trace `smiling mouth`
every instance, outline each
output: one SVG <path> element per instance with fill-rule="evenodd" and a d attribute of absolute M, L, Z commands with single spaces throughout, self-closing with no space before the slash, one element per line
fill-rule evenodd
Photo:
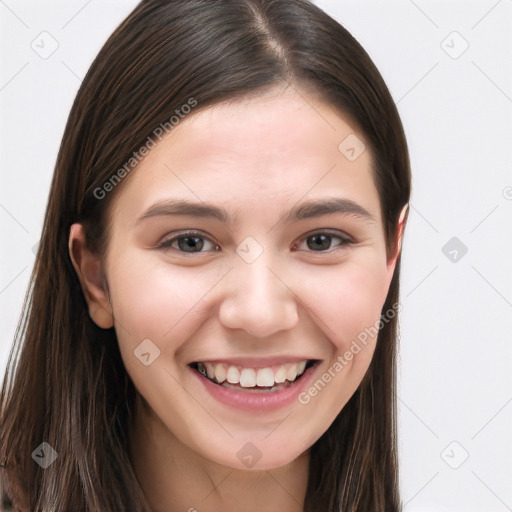
<path fill-rule="evenodd" d="M 225 363 L 197 362 L 191 363 L 189 366 L 216 385 L 245 392 L 275 392 L 289 387 L 302 378 L 308 369 L 312 367 L 320 361 L 317 360 L 304 360 L 299 362 L 289 363 L 262 368 L 254 368 L 231 365 Z"/>

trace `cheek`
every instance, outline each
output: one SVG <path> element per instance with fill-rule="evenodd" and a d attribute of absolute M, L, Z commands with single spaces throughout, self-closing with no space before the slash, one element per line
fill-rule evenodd
<path fill-rule="evenodd" d="M 142 340 L 149 338 L 163 351 L 172 339 L 173 349 L 177 349 L 175 342 L 186 338 L 184 331 L 193 324 L 201 310 L 201 301 L 208 289 L 215 283 L 215 279 L 210 280 L 208 276 L 191 268 L 175 266 L 159 261 L 150 260 L 142 255 L 136 255 L 117 260 L 116 266 L 110 274 L 111 297 L 120 344 L 127 346 L 133 350 Z"/>
<path fill-rule="evenodd" d="M 344 352 L 349 349 L 351 342 L 378 322 L 387 293 L 387 277 L 385 264 L 372 257 L 366 258 L 354 258 L 324 275 L 321 280 L 327 284 L 319 286 L 319 275 L 312 273 L 304 284 L 310 291 L 303 296 L 308 297 L 307 303 L 312 305 L 315 314 L 322 321 L 318 324 L 323 327 L 325 334 L 334 345 L 338 352 Z M 369 338 L 368 342 L 376 341 Z"/>
<path fill-rule="evenodd" d="M 315 439 L 325 431 L 325 426 L 330 425 L 357 389 L 369 367 L 376 345 L 382 308 L 387 294 L 387 269 L 384 258 L 375 252 L 361 251 L 340 265 L 327 270 L 318 268 L 315 272 L 309 273 L 302 289 L 305 297 L 309 295 L 308 304 L 312 305 L 313 317 L 317 317 L 316 324 L 321 328 L 331 347 L 331 351 L 318 376 L 299 398 L 299 402 L 305 406 L 311 415 L 322 419 L 316 426 Z M 321 281 L 327 284 L 322 287 L 318 286 Z"/>

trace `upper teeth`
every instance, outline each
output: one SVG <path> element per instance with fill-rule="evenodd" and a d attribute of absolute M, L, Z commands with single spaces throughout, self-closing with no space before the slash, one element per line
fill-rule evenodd
<path fill-rule="evenodd" d="M 299 376 L 304 373 L 307 362 L 305 359 L 304 361 L 256 369 L 252 368 L 244 368 L 223 363 L 216 363 L 204 362 L 198 363 L 198 370 L 202 373 L 207 375 L 209 379 L 214 379 L 220 384 L 226 381 L 232 384 L 240 384 L 241 387 L 247 387 L 262 386 L 266 387 L 285 382 L 285 380 L 292 382 Z"/>

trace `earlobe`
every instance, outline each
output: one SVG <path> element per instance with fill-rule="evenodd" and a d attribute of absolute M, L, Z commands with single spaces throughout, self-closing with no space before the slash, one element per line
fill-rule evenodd
<path fill-rule="evenodd" d="M 105 329 L 113 327 L 114 323 L 102 261 L 99 256 L 91 252 L 87 247 L 83 225 L 76 223 L 70 227 L 68 247 L 71 260 L 81 285 L 88 307 L 90 317 L 98 327 Z"/>

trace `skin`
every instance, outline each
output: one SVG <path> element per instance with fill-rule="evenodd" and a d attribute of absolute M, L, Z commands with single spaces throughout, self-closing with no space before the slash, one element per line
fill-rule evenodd
<path fill-rule="evenodd" d="M 366 346 L 307 404 L 297 403 L 266 413 L 242 412 L 216 401 L 206 392 L 188 366 L 192 361 L 285 355 L 296 355 L 321 361 L 314 375 L 319 379 L 350 346 L 360 332 L 378 322 L 400 250 L 404 224 L 400 222 L 395 253 L 387 256 L 379 198 L 370 169 L 371 155 L 368 148 L 354 161 L 349 161 L 337 148 L 348 135 L 354 134 L 364 143 L 364 137 L 332 108 L 313 95 L 288 88 L 276 88 L 266 94 L 192 113 L 153 149 L 125 181 L 112 202 L 111 237 L 103 259 L 86 249 L 81 224 L 71 226 L 70 253 L 83 287 L 92 319 L 102 328 L 115 327 L 124 364 L 139 393 L 131 447 L 133 465 L 153 511 L 301 511 L 307 484 L 309 448 L 324 433 L 360 384 L 373 355 L 376 339 L 369 337 Z M 231 224 L 211 218 L 160 215 L 136 222 L 152 204 L 169 197 L 215 203 L 237 217 Z M 356 203 L 373 215 L 373 220 L 337 213 L 285 224 L 279 223 L 296 203 L 327 197 L 346 198 Z M 180 252 L 177 239 L 170 248 L 154 248 L 178 230 L 202 231 L 203 252 Z M 250 235 L 263 247 L 263 254 L 249 264 L 236 253 L 236 248 Z M 159 348 L 161 355 L 146 367 L 133 352 L 147 338 Z M 246 442 L 252 442 L 263 456 L 250 470 L 236 456 Z M 307 246 L 312 234 L 332 233 L 331 245 L 317 251 Z M 349 238 L 354 242 L 346 246 L 338 236 Z"/>

